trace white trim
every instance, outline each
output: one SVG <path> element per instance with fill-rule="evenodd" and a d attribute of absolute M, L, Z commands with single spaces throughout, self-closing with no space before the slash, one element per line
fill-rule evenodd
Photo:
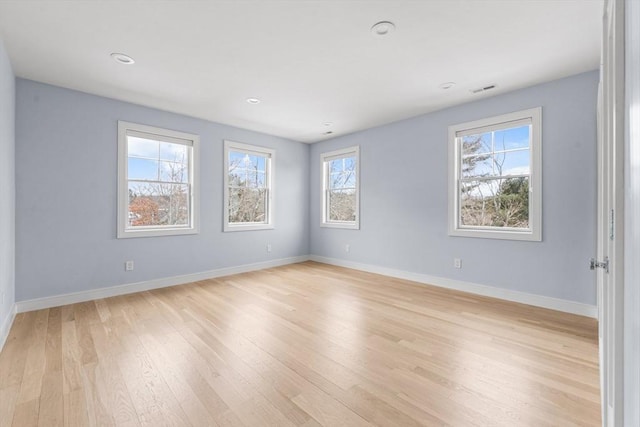
<path fill-rule="evenodd" d="M 198 135 L 123 121 L 118 121 L 118 184 L 117 217 L 117 238 L 155 237 L 160 236 L 195 234 L 199 233 L 199 164 L 200 160 L 199 149 L 200 140 Z M 189 166 L 189 180 L 191 189 L 190 200 L 190 222 L 189 226 L 163 227 L 154 227 L 134 229 L 127 228 L 128 218 L 128 169 L 127 136 L 130 133 L 140 137 L 144 135 L 151 136 L 158 140 L 174 143 L 178 142 L 190 147 Z"/>
<path fill-rule="evenodd" d="M 224 141 L 223 180 L 223 231 L 227 232 L 274 229 L 274 211 L 273 207 L 274 195 L 274 187 L 275 153 L 274 149 L 226 140 Z M 265 178 L 268 196 L 266 210 L 267 222 L 263 223 L 245 223 L 241 224 L 235 223 L 229 223 L 229 182 L 228 178 L 229 162 L 229 151 L 236 151 L 244 153 L 258 155 L 265 158 Z"/>
<path fill-rule="evenodd" d="M 640 266 L 637 261 L 640 257 L 640 83 L 637 76 L 640 72 L 640 4 L 634 0 L 625 0 L 625 103 L 626 117 L 624 170 L 625 168 L 625 196 L 624 213 L 625 225 L 624 257 L 627 261 L 624 265 L 624 374 L 624 402 L 620 402 L 624 409 L 624 422 L 630 426 L 640 426 Z"/>
<path fill-rule="evenodd" d="M 411 272 L 361 263 L 314 255 L 310 255 L 309 259 L 317 262 L 359 270 L 434 286 L 490 297 L 565 312 L 595 318 L 597 317 L 597 306 L 550 297 L 505 289 L 469 282 Z"/>
<path fill-rule="evenodd" d="M 358 145 L 346 148 L 340 149 L 325 153 L 321 153 L 320 158 L 321 184 L 321 221 L 320 226 L 328 228 L 351 229 L 360 230 L 360 150 Z M 330 161 L 351 156 L 355 154 L 356 160 L 356 196 L 355 221 L 331 221 L 327 219 L 327 185 L 328 177 L 326 163 Z"/>
<path fill-rule="evenodd" d="M 449 154 L 448 203 L 448 217 L 449 228 L 448 232 L 449 236 L 484 238 L 530 241 L 542 241 L 542 111 L 542 107 L 530 109 L 474 121 L 449 126 L 448 150 Z M 471 132 L 482 132 L 500 129 L 513 124 L 522 124 L 525 120 L 531 124 L 530 163 L 530 178 L 529 185 L 530 203 L 529 214 L 530 226 L 528 230 L 501 229 L 497 227 L 462 227 L 459 222 L 459 193 L 458 189 L 459 161 L 459 145 L 456 139 L 461 135 L 465 135 Z"/>
<path fill-rule="evenodd" d="M 231 267 L 227 267 L 203 272 L 108 287 L 73 293 L 16 302 L 13 309 L 10 322 L 5 321 L 0 332 L 8 331 L 7 323 L 12 324 L 15 313 L 19 313 L 128 294 L 178 285 L 215 278 L 303 262 L 310 260 L 321 263 L 349 268 L 449 289 L 521 303 L 594 318 L 598 315 L 596 306 L 555 298 L 498 288 L 490 286 L 382 267 L 361 263 L 313 255 L 299 256 Z"/>
<path fill-rule="evenodd" d="M 17 311 L 17 306 L 14 302 L 10 308 L 9 313 L 5 317 L 0 324 L 0 351 L 2 351 L 10 332 L 11 327 L 13 324 Z"/>
<path fill-rule="evenodd" d="M 310 259 L 305 255 L 261 262 L 217 269 L 196 273 L 157 279 L 90 290 L 23 301 L 16 302 L 17 312 L 19 313 L 65 305 L 122 295 L 189 283 L 231 275 L 303 262 Z"/>

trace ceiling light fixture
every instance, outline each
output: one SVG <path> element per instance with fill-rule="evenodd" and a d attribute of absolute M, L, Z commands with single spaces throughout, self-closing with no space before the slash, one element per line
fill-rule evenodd
<path fill-rule="evenodd" d="M 256 98 L 247 98 L 246 101 L 247 103 L 255 105 L 255 104 L 259 104 L 261 101 L 260 99 Z"/>
<path fill-rule="evenodd" d="M 333 133 L 333 131 L 327 131 L 322 134 L 324 135 L 329 135 Z"/>
<path fill-rule="evenodd" d="M 446 90 L 450 89 L 456 85 L 456 83 L 454 82 L 446 82 L 441 84 L 440 83 L 439 87 L 444 90 Z"/>
<path fill-rule="evenodd" d="M 323 125 L 327 127 L 331 126 L 334 124 L 331 122 L 324 122 Z"/>
<path fill-rule="evenodd" d="M 111 53 L 111 57 L 117 62 L 121 64 L 127 65 L 131 65 L 135 63 L 135 60 L 129 56 L 125 54 L 121 53 Z"/>
<path fill-rule="evenodd" d="M 395 26 L 392 22 L 388 21 L 381 21 L 371 26 L 371 31 L 373 35 L 382 37 L 388 35 L 394 31 Z"/>

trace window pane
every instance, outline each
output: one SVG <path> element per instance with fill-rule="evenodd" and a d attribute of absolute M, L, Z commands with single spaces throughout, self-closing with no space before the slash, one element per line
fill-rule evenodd
<path fill-rule="evenodd" d="M 230 173 L 229 174 L 229 186 L 234 187 L 262 188 L 266 188 L 266 174 L 255 170 L 245 169 L 237 169 Z"/>
<path fill-rule="evenodd" d="M 188 148 L 190 148 L 185 145 L 165 142 L 159 142 L 159 156 L 161 160 L 165 160 L 182 163 L 188 163 Z"/>
<path fill-rule="evenodd" d="M 519 151 L 496 152 L 492 154 L 486 154 L 469 156 L 462 159 L 462 166 L 461 170 L 463 178 L 477 177 L 498 176 L 521 175 L 530 173 L 530 154 L 529 150 L 517 150 Z"/>
<path fill-rule="evenodd" d="M 128 146 L 127 147 L 128 157 L 140 157 L 156 159 L 158 158 L 159 148 L 159 142 L 152 140 L 138 137 L 128 136 L 127 139 Z"/>
<path fill-rule="evenodd" d="M 155 181 L 158 180 L 158 160 L 153 160 L 137 158 L 131 158 L 131 156 L 128 160 L 128 178 L 136 180 L 151 180 Z"/>
<path fill-rule="evenodd" d="M 239 167 L 241 167 L 241 163 L 244 157 L 244 153 L 243 153 L 231 151 L 229 153 L 229 171 L 231 171 Z"/>
<path fill-rule="evenodd" d="M 260 188 L 260 180 L 259 176 L 261 173 L 254 169 L 245 169 L 243 176 L 244 182 L 244 186 L 251 188 Z"/>
<path fill-rule="evenodd" d="M 234 151 L 229 151 L 229 185 L 237 187 L 262 188 L 266 188 L 266 162 L 267 158 L 263 156 L 250 154 Z"/>
<path fill-rule="evenodd" d="M 506 150 L 524 148 L 529 148 L 530 144 L 530 126 L 528 125 L 495 131 L 494 137 L 495 145 L 495 150 Z"/>
<path fill-rule="evenodd" d="M 329 166 L 329 173 L 331 174 L 338 173 L 343 170 L 343 159 L 338 159 L 336 160 L 332 160 L 328 162 Z"/>
<path fill-rule="evenodd" d="M 329 180 L 329 189 L 340 189 L 346 187 L 351 188 L 355 187 L 356 178 L 355 175 L 355 171 L 348 171 L 344 172 L 336 173 L 330 175 Z"/>
<path fill-rule="evenodd" d="M 463 177 L 481 177 L 494 175 L 494 162 L 491 154 L 484 154 L 480 155 L 476 155 L 465 157 L 462 160 L 461 172 Z"/>
<path fill-rule="evenodd" d="M 492 151 L 491 133 L 483 133 L 481 134 L 468 135 L 461 137 L 462 150 L 461 151 L 463 156 L 471 155 L 476 154 L 488 153 Z"/>
<path fill-rule="evenodd" d="M 356 221 L 356 190 L 328 190 L 328 220 L 333 221 Z"/>
<path fill-rule="evenodd" d="M 151 183 L 146 183 L 130 182 L 128 187 L 129 195 L 129 227 L 148 226 L 165 226 L 188 225 L 190 216 L 189 209 L 189 187 L 187 184 Z"/>
<path fill-rule="evenodd" d="M 341 158 L 329 161 L 328 164 L 329 164 L 328 168 L 330 174 L 349 171 L 354 172 L 356 168 L 356 161 L 355 157 L 344 157 L 346 158 Z"/>
<path fill-rule="evenodd" d="M 328 170 L 329 176 L 328 189 L 338 189 L 347 187 L 350 188 L 354 188 L 356 184 L 356 162 L 355 157 L 348 157 L 334 160 L 328 162 Z"/>
<path fill-rule="evenodd" d="M 229 174 L 228 183 L 230 187 L 237 187 L 244 186 L 244 181 L 242 177 L 240 176 L 239 171 L 235 170 L 233 172 L 229 172 Z"/>
<path fill-rule="evenodd" d="M 249 169 L 254 170 L 264 170 L 264 162 L 264 158 L 260 156 L 241 152 L 229 151 L 229 163 L 230 167 L 235 166 L 241 168 Z M 263 160 L 261 163 L 259 160 L 259 158 Z"/>
<path fill-rule="evenodd" d="M 515 178 L 497 179 L 485 181 L 479 181 L 461 182 L 460 189 L 460 220 L 462 226 L 483 226 L 496 227 L 529 228 L 529 178 L 525 177 Z"/>
<path fill-rule="evenodd" d="M 165 161 L 160 161 L 159 163 L 160 179 L 158 180 L 163 181 L 177 183 L 189 183 L 189 175 L 188 164 Z"/>
<path fill-rule="evenodd" d="M 266 213 L 267 203 L 267 189 L 239 188 L 232 187 L 228 189 L 229 193 L 229 223 L 267 223 Z"/>
<path fill-rule="evenodd" d="M 514 127 L 481 134 L 468 135 L 461 138 L 462 165 L 461 169 L 463 177 L 502 176 L 508 175 L 529 174 L 530 166 L 529 152 L 530 138 L 530 125 Z"/>
<path fill-rule="evenodd" d="M 346 157 L 348 158 L 344 158 L 344 170 L 347 171 L 355 171 L 356 163 L 355 157 Z"/>
<path fill-rule="evenodd" d="M 527 174 L 530 174 L 530 150 L 522 150 L 520 151 L 513 151 L 501 154 L 500 157 L 502 162 L 501 166 L 502 174 L 503 176 Z"/>

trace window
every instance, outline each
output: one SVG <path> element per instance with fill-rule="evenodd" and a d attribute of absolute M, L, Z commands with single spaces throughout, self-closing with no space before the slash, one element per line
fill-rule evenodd
<path fill-rule="evenodd" d="M 322 192 L 322 226 L 340 228 L 359 229 L 359 146 L 321 154 L 322 181 L 323 185 Z"/>
<path fill-rule="evenodd" d="M 197 213 L 197 181 L 196 167 L 198 156 L 199 136 L 190 134 L 120 121 L 118 125 L 118 167 L 119 171 L 118 196 L 118 238 L 157 236 L 185 234 L 194 234 L 198 232 Z"/>
<path fill-rule="evenodd" d="M 275 157 L 274 150 L 225 140 L 224 157 L 225 161 L 224 190 L 224 231 L 237 231 L 267 229 L 274 229 L 273 222 L 272 204 L 273 196 L 273 172 Z"/>
<path fill-rule="evenodd" d="M 541 241 L 541 107 L 449 127 L 450 196 L 449 211 L 449 235 L 459 236 Z"/>

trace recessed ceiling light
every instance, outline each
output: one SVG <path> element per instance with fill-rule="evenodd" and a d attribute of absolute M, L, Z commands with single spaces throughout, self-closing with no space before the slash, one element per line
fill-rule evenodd
<path fill-rule="evenodd" d="M 111 53 L 111 57 L 117 62 L 126 65 L 131 65 L 135 63 L 135 60 L 129 56 L 125 54 L 121 53 Z"/>
<path fill-rule="evenodd" d="M 333 131 L 327 131 L 322 134 L 324 135 L 329 135 L 333 133 Z"/>
<path fill-rule="evenodd" d="M 372 26 L 371 28 L 371 32 L 376 36 L 386 36 L 393 32 L 395 28 L 395 26 L 392 22 L 388 21 L 380 21 Z"/>
<path fill-rule="evenodd" d="M 456 85 L 456 83 L 454 82 L 447 82 L 440 84 L 439 87 L 444 90 L 450 89 Z"/>
<path fill-rule="evenodd" d="M 248 98 L 246 99 L 247 103 L 252 104 L 258 104 L 262 101 L 260 99 L 256 98 Z"/>

